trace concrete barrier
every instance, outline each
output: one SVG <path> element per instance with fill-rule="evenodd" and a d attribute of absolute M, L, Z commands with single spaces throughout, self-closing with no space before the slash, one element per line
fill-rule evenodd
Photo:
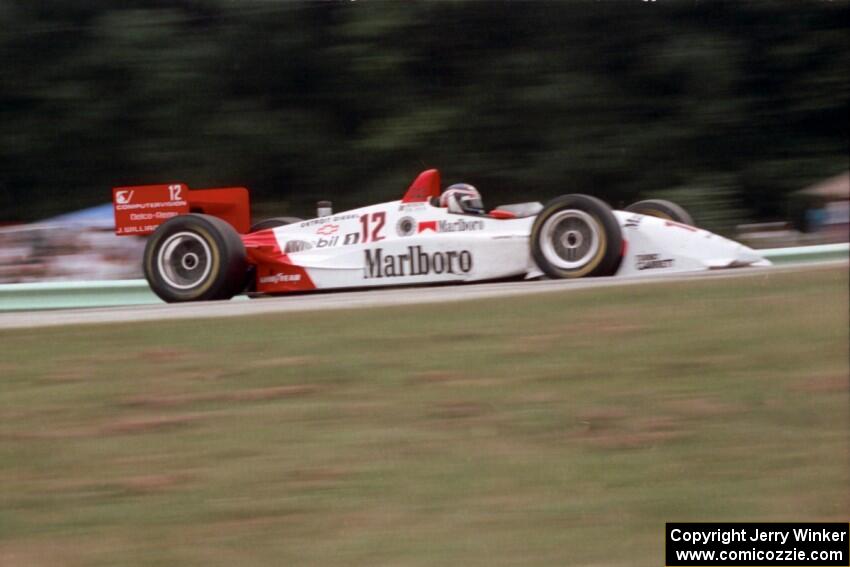
<path fill-rule="evenodd" d="M 0 311 L 94 307 L 103 307 L 125 305 L 161 303 L 163 302 L 151 291 L 145 279 L 136 280 L 76 281 L 11 284 L 0 285 Z"/>
<path fill-rule="evenodd" d="M 836 244 L 830 244 L 810 246 L 769 249 L 757 250 L 760 254 L 774 263 L 781 263 L 830 260 L 831 259 L 838 260 L 850 258 L 850 243 L 838 243 Z"/>

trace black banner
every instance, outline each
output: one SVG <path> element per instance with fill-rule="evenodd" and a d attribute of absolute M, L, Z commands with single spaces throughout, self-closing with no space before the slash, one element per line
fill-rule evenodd
<path fill-rule="evenodd" d="M 846 523 L 666 523 L 665 558 L 667 567 L 730 566 L 742 567 L 753 566 L 804 566 L 813 567 L 850 566 L 850 526 Z"/>

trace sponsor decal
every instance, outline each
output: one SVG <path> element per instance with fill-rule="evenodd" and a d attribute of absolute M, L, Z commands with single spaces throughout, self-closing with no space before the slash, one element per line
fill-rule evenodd
<path fill-rule="evenodd" d="M 318 239 L 304 240 L 291 240 L 286 242 L 283 251 L 286 253 L 295 253 L 317 248 L 317 249 L 335 247 L 340 245 L 345 246 L 359 243 L 360 233 L 350 233 L 343 236 L 337 235 L 326 238 L 320 237 Z"/>
<path fill-rule="evenodd" d="M 458 219 L 450 221 L 445 220 L 439 221 L 438 226 L 439 232 L 455 232 L 478 231 L 484 230 L 484 222 L 481 220 Z"/>
<path fill-rule="evenodd" d="M 634 215 L 625 220 L 625 227 L 634 229 L 638 228 L 639 225 L 644 215 Z"/>
<path fill-rule="evenodd" d="M 133 234 L 138 234 L 143 235 L 148 234 L 154 231 L 158 228 L 158 225 L 143 225 L 139 226 L 126 226 L 121 228 L 120 234 L 124 235 Z"/>
<path fill-rule="evenodd" d="M 427 230 L 442 233 L 477 231 L 484 230 L 484 222 L 481 220 L 456 219 L 456 220 L 427 221 L 419 222 L 418 227 L 418 232 L 421 233 Z"/>
<path fill-rule="evenodd" d="M 332 222 L 337 222 L 354 219 L 358 217 L 356 214 L 341 214 L 331 216 L 321 217 L 301 222 L 299 225 L 302 228 L 307 228 L 318 225 L 325 225 Z"/>
<path fill-rule="evenodd" d="M 179 216 L 177 212 L 166 212 L 158 211 L 154 213 L 130 213 L 130 219 L 135 221 L 150 220 L 158 219 L 159 220 L 166 220 L 175 216 Z"/>
<path fill-rule="evenodd" d="M 399 207 L 399 211 L 403 212 L 406 211 L 413 211 L 425 208 L 426 204 L 425 202 L 414 202 L 410 203 L 402 203 Z"/>
<path fill-rule="evenodd" d="M 418 223 L 418 232 L 421 233 L 427 230 L 431 230 L 437 233 L 437 221 L 424 221 Z"/>
<path fill-rule="evenodd" d="M 313 248 L 313 245 L 309 242 L 301 240 L 293 240 L 285 243 L 284 252 L 288 254 L 293 253 L 304 251 Z"/>
<path fill-rule="evenodd" d="M 165 202 L 157 202 L 135 203 L 137 204 L 129 203 L 122 204 L 116 202 L 115 209 L 120 211 L 129 210 L 152 209 L 187 207 L 187 201 L 167 201 Z"/>
<path fill-rule="evenodd" d="M 316 230 L 316 234 L 326 235 L 324 236 L 330 235 L 336 233 L 339 229 L 339 224 L 327 224 Z"/>
<path fill-rule="evenodd" d="M 184 186 L 177 184 L 136 187 L 113 188 L 112 197 L 113 207 L 115 214 L 116 234 L 148 234 L 154 231 L 159 224 L 177 215 L 189 213 L 189 203 L 183 199 L 183 194 L 187 192 Z"/>
<path fill-rule="evenodd" d="M 318 248 L 316 249 L 335 247 L 339 245 L 346 245 L 357 244 L 359 240 L 359 233 L 351 233 L 344 236 L 344 240 L 341 242 L 342 236 L 337 235 L 326 238 L 313 239 L 309 241 L 303 240 L 295 240 L 287 241 L 284 247 L 284 253 L 294 253 L 309 250 L 314 248 Z"/>
<path fill-rule="evenodd" d="M 299 282 L 301 279 L 301 274 L 289 274 L 277 273 L 268 276 L 264 276 L 259 278 L 259 282 L 263 284 L 275 284 L 287 282 Z"/>
<path fill-rule="evenodd" d="M 412 217 L 406 216 L 403 217 L 397 222 L 396 229 L 398 235 L 403 237 L 413 235 L 416 231 L 416 222 Z"/>
<path fill-rule="evenodd" d="M 636 258 L 636 268 L 639 270 L 669 268 L 673 266 L 674 262 L 673 258 L 663 259 L 659 258 L 659 254 L 638 254 Z"/>
<path fill-rule="evenodd" d="M 340 237 L 338 235 L 328 238 L 320 238 L 317 240 L 313 240 L 312 243 L 316 248 L 321 248 L 332 247 L 336 246 L 339 242 Z"/>
<path fill-rule="evenodd" d="M 435 274 L 467 274 L 473 269 L 473 258 L 471 252 L 467 250 L 461 250 L 439 251 L 430 253 L 423 251 L 421 246 L 408 246 L 407 253 L 399 254 L 384 254 L 382 247 L 364 251 L 365 257 L 364 278 L 369 279 L 374 278 L 416 276 Z"/>
<path fill-rule="evenodd" d="M 299 244 L 295 244 L 296 247 L 302 247 L 298 250 L 292 250 L 295 251 L 302 251 L 317 248 L 319 249 L 324 248 L 334 247 L 338 245 L 341 237 L 337 235 L 327 238 L 320 238 L 309 241 L 290 241 Z"/>
<path fill-rule="evenodd" d="M 114 207 L 116 211 L 124 211 L 150 209 L 175 208 L 186 207 L 188 203 L 182 198 L 183 188 L 181 185 L 167 185 L 168 197 L 169 201 L 159 201 L 139 203 L 132 203 L 135 191 L 131 189 L 116 191 L 114 195 Z"/>

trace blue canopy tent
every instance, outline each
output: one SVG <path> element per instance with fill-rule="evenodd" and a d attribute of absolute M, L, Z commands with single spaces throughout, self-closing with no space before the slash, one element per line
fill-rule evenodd
<path fill-rule="evenodd" d="M 49 218 L 39 222 L 38 224 L 65 225 L 69 225 L 82 226 L 96 228 L 114 228 L 114 218 L 113 207 L 111 203 L 104 204 L 68 213 Z"/>

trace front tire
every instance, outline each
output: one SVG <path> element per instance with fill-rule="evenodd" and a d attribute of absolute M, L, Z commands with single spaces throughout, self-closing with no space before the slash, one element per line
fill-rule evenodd
<path fill-rule="evenodd" d="M 626 207 L 625 211 L 651 216 L 684 224 L 691 226 L 696 226 L 692 216 L 682 207 L 673 202 L 661 199 L 651 199 L 637 202 Z"/>
<path fill-rule="evenodd" d="M 623 241 L 622 234 L 616 218 L 608 205 L 596 198 L 587 195 L 571 194 L 556 198 L 546 204 L 535 220 L 531 234 L 531 250 L 533 259 L 541 270 L 549 276 L 556 279 L 609 276 L 616 272 L 622 259 Z"/>
<path fill-rule="evenodd" d="M 144 274 L 153 292 L 166 302 L 179 302 L 229 299 L 241 292 L 244 286 L 248 264 L 244 244 L 236 231 L 227 223 L 215 217 L 199 214 L 188 214 L 171 218 L 156 229 L 147 242 L 144 255 Z"/>

